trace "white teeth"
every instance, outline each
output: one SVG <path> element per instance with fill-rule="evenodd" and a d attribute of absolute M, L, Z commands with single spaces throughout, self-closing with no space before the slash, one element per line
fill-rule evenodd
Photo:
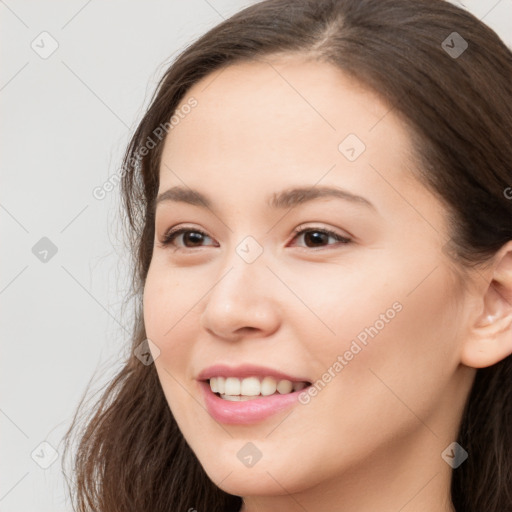
<path fill-rule="evenodd" d="M 260 394 L 260 388 L 261 388 L 259 379 L 256 377 L 251 377 L 242 379 L 240 389 L 240 395 L 251 396 L 256 396 Z"/>
<path fill-rule="evenodd" d="M 277 389 L 277 384 L 276 380 L 272 377 L 265 377 L 262 381 L 260 385 L 261 391 L 260 390 L 262 396 L 267 396 L 271 395 L 275 393 Z"/>
<path fill-rule="evenodd" d="M 235 396 L 229 395 L 221 395 L 222 398 L 229 401 L 244 401 L 251 400 L 252 398 L 248 396 L 243 396 L 239 395 Z"/>
<path fill-rule="evenodd" d="M 219 393 L 223 399 L 234 401 L 242 401 L 251 399 L 260 396 L 269 396 L 276 393 L 283 394 L 287 394 L 304 388 L 307 384 L 304 382 L 294 382 L 284 379 L 278 381 L 272 377 L 267 376 L 262 379 L 254 376 L 241 379 L 230 377 L 225 378 L 220 377 L 213 377 L 209 379 L 210 387 L 213 393 Z"/>
<path fill-rule="evenodd" d="M 241 383 L 239 379 L 237 378 L 232 377 L 228 377 L 225 381 L 225 387 L 224 394 L 229 395 L 240 395 L 241 387 Z"/>
<path fill-rule="evenodd" d="M 277 385 L 277 391 L 281 394 L 286 394 L 291 392 L 293 388 L 293 385 L 291 381 L 287 380 L 281 380 Z"/>

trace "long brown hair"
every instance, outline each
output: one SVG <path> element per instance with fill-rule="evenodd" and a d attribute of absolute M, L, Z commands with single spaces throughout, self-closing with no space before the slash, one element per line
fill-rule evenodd
<path fill-rule="evenodd" d="M 133 296 L 136 310 L 131 352 L 120 372 L 103 391 L 86 422 L 78 412 L 66 436 L 66 454 L 70 451 L 74 437 L 79 436 L 72 469 L 76 482 L 71 485 L 74 505 L 79 512 L 165 512 L 190 510 L 221 512 L 241 510 L 242 498 L 224 493 L 209 479 L 181 433 L 165 399 L 154 366 L 142 364 L 134 351 L 146 338 L 142 313 L 142 293 L 152 254 L 154 234 L 154 205 L 159 183 L 159 165 L 164 138 L 155 137 L 155 130 L 169 121 L 190 87 L 213 71 L 237 62 L 277 54 L 302 54 L 333 64 L 377 93 L 408 123 L 420 167 L 420 179 L 445 202 L 451 224 L 450 254 L 460 270 L 487 262 L 512 236 L 512 201 L 506 192 L 512 184 L 512 53 L 494 32 L 470 13 L 443 0 L 269 0 L 254 4 L 222 22 L 185 49 L 166 71 L 125 153 L 121 183 L 127 231 L 133 256 Z M 470 454 L 466 462 L 452 472 L 452 500 L 458 512 L 512 512 L 512 360 L 510 356 L 493 366 L 478 370 L 461 422 L 459 444 Z M 154 146 L 148 151 L 141 151 L 151 138 Z"/>

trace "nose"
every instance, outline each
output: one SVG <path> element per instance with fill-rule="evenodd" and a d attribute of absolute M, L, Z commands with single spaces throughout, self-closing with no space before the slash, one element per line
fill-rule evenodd
<path fill-rule="evenodd" d="M 277 287 L 279 282 L 267 267 L 262 256 L 252 263 L 247 263 L 235 253 L 227 265 L 223 267 L 223 271 L 215 281 L 206 299 L 206 305 L 201 315 L 200 326 L 216 337 L 233 341 L 248 337 L 263 337 L 268 336 L 278 329 L 280 320 L 280 309 L 277 298 Z"/>

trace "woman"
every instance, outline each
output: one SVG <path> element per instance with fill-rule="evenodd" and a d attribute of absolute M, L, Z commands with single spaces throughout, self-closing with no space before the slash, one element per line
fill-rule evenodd
<path fill-rule="evenodd" d="M 82 432 L 75 462 L 77 511 L 329 511 L 512 512 L 512 142 L 512 54 L 495 33 L 470 14 L 442 0 L 267 0 L 242 10 L 190 45 L 169 68 L 126 151 L 122 186 L 134 257 L 134 293 L 139 299 L 131 356 L 104 394 Z"/>

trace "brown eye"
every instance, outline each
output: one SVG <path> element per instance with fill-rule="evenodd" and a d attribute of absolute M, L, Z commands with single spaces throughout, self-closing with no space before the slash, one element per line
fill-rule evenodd
<path fill-rule="evenodd" d="M 171 245 L 176 245 L 175 240 L 178 236 L 183 235 L 182 239 L 184 247 L 187 248 L 201 247 L 201 242 L 204 241 L 204 238 L 210 238 L 207 234 L 202 231 L 196 229 L 186 228 L 179 228 L 181 229 L 171 230 L 165 234 L 164 238 L 162 241 L 162 245 L 166 246 Z"/>
<path fill-rule="evenodd" d="M 323 245 L 328 243 L 329 238 L 333 238 L 338 242 L 346 244 L 352 241 L 348 238 L 343 236 L 331 230 L 323 228 L 316 228 L 312 227 L 303 229 L 300 227 L 294 231 L 295 235 L 294 239 L 298 238 L 299 236 L 304 235 L 304 239 L 307 248 L 322 247 Z M 332 243 L 327 245 L 333 245 Z"/>
<path fill-rule="evenodd" d="M 204 232 L 197 229 L 183 227 L 176 229 L 170 229 L 164 236 L 162 242 L 162 246 L 173 246 L 178 250 L 183 250 L 203 247 L 205 238 L 211 238 Z M 302 229 L 299 227 L 294 232 L 294 240 L 303 235 L 305 244 L 299 246 L 314 249 L 336 244 L 329 243 L 330 238 L 342 244 L 347 244 L 351 242 L 350 238 L 343 236 L 336 232 L 325 228 L 319 228 L 311 227 Z M 181 243 L 176 244 L 176 239 L 181 236 Z"/>

